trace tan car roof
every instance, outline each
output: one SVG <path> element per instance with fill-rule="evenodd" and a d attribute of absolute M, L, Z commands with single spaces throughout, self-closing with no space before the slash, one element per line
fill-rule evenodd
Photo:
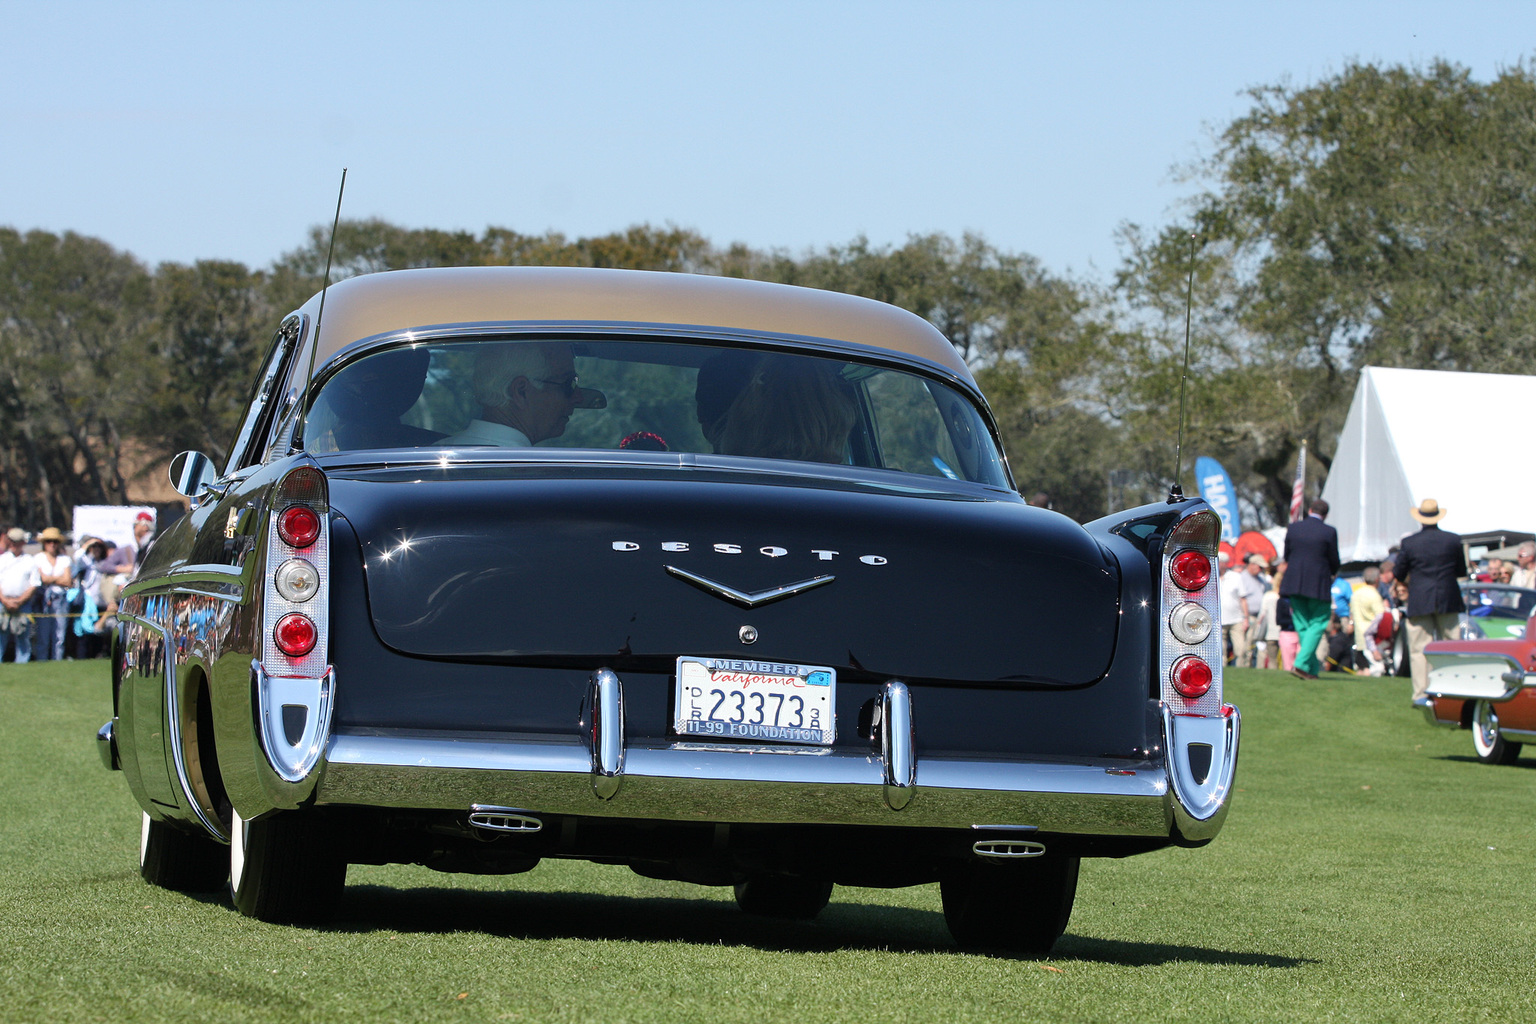
<path fill-rule="evenodd" d="M 820 337 L 875 347 L 930 360 L 970 382 L 972 376 L 953 346 L 926 320 L 890 304 L 840 293 L 731 278 L 687 274 L 586 268 L 530 267 L 423 268 L 363 275 L 332 284 L 326 296 L 317 367 L 355 341 L 387 332 L 456 323 L 575 321 L 674 324 Z M 314 323 L 321 302 L 318 294 L 301 308 Z"/>

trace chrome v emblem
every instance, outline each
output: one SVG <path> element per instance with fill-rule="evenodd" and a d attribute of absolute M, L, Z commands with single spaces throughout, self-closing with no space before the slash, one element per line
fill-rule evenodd
<path fill-rule="evenodd" d="M 825 575 L 756 592 L 745 592 L 707 578 L 670 565 L 665 565 L 667 572 L 692 584 L 713 595 L 750 608 L 807 591 L 831 582 L 836 578 L 832 575 Z"/>

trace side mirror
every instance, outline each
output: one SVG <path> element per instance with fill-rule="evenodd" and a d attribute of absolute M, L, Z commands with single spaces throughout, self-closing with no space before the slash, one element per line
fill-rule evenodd
<path fill-rule="evenodd" d="M 206 456 L 196 451 L 185 451 L 174 457 L 169 465 L 169 478 L 174 489 L 186 498 L 195 498 L 206 490 L 217 478 L 217 472 L 212 461 Z"/>

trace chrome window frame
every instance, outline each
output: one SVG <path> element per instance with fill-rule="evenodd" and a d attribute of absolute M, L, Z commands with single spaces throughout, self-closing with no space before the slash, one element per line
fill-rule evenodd
<path fill-rule="evenodd" d="M 275 335 L 257 380 L 252 390 L 240 428 L 232 444 L 220 479 L 227 479 L 242 469 L 258 464 L 267 447 L 267 436 L 271 431 L 274 417 L 266 416 L 276 396 L 282 392 L 282 383 L 292 375 L 295 354 L 303 348 L 309 333 L 309 316 L 296 312 L 284 318 Z"/>

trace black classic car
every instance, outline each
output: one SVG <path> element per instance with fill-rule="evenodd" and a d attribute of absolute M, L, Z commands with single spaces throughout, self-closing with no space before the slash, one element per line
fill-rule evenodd
<path fill-rule="evenodd" d="M 141 874 L 173 890 L 229 889 L 240 912 L 273 922 L 319 921 L 334 912 L 350 863 L 418 863 L 449 872 L 521 873 L 550 857 L 623 864 L 648 877 L 730 886 L 746 912 L 811 918 L 838 884 L 893 887 L 939 882 L 946 920 L 961 945 L 1047 951 L 1068 923 L 1082 857 L 1116 857 L 1212 840 L 1226 815 L 1237 754 L 1239 715 L 1224 700 L 1214 565 L 1220 520 L 1203 501 L 1175 497 L 1083 526 L 1017 495 L 985 402 L 957 351 L 927 321 L 891 306 L 846 295 L 732 279 L 591 269 L 479 268 L 382 272 L 337 283 L 282 321 L 225 464 L 187 452 L 171 468 L 193 510 L 161 536 L 122 600 L 111 675 L 114 716 L 97 734 L 104 762 L 122 771 L 143 812 Z"/>

